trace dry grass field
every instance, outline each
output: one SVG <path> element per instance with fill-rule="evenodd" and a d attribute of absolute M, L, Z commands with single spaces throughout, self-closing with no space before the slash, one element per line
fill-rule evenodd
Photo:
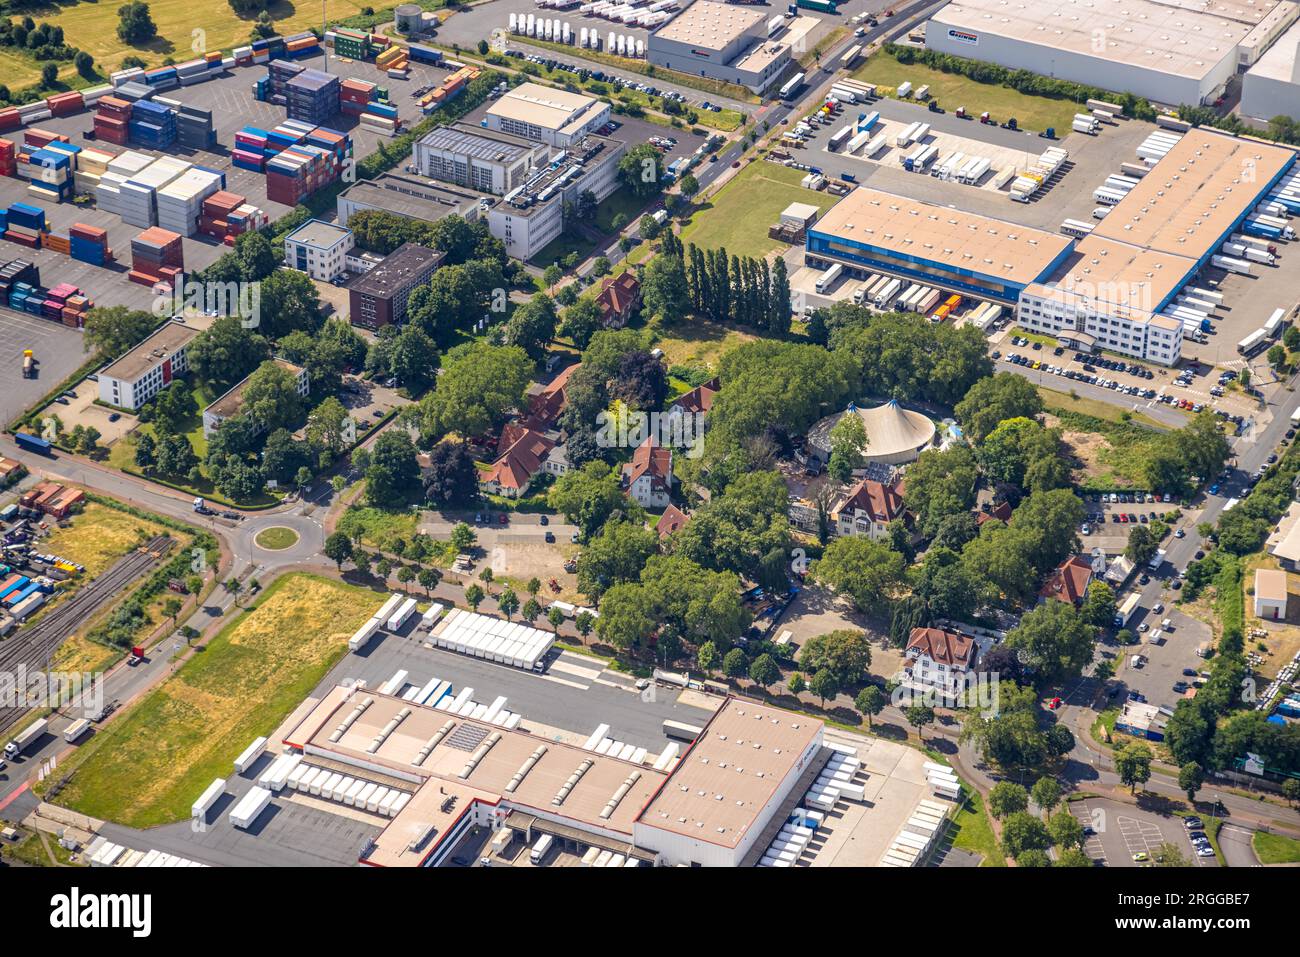
<path fill-rule="evenodd" d="M 65 769 L 75 769 L 72 781 L 60 796 L 60 802 L 90 815 L 137 827 L 154 826 L 188 817 L 190 804 L 213 778 L 231 774 L 231 762 L 257 736 L 270 734 L 313 688 L 346 650 L 346 641 L 362 621 L 379 607 L 382 598 L 370 591 L 312 575 L 294 574 L 280 578 L 266 590 L 257 605 L 241 614 L 167 680 L 79 751 Z"/>

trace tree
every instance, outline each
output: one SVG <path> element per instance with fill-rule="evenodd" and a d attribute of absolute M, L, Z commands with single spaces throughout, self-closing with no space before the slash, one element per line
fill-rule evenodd
<path fill-rule="evenodd" d="M 1098 628 L 1111 627 L 1116 610 L 1116 601 L 1113 589 L 1104 581 L 1093 581 L 1089 586 L 1081 610 L 1081 616 L 1089 624 Z"/>
<path fill-rule="evenodd" d="M 638 198 L 647 199 L 659 193 L 662 187 L 662 154 L 650 143 L 643 143 L 625 152 L 618 164 L 618 176 L 625 186 Z"/>
<path fill-rule="evenodd" d="M 664 323 L 671 324 L 684 320 L 690 309 L 690 303 L 686 273 L 680 258 L 662 254 L 652 259 L 645 271 L 641 285 L 643 308 L 647 314 L 658 316 Z"/>
<path fill-rule="evenodd" d="M 353 554 L 353 548 L 352 543 L 348 536 L 344 533 L 336 531 L 326 538 L 324 545 L 324 555 L 335 563 L 340 572 L 343 563 L 351 559 Z"/>
<path fill-rule="evenodd" d="M 95 307 L 88 311 L 84 320 L 83 341 L 87 352 L 93 350 L 103 360 L 115 358 L 128 351 L 147 337 L 160 325 L 158 317 L 149 312 L 129 309 L 123 306 Z"/>
<path fill-rule="evenodd" d="M 243 389 L 243 398 L 241 413 L 247 415 L 264 430 L 271 431 L 281 428 L 297 426 L 305 414 L 306 400 L 299 392 L 298 376 L 277 362 L 269 360 L 262 363 L 249 377 Z"/>
<path fill-rule="evenodd" d="M 658 551 L 659 541 L 656 533 L 642 525 L 629 522 L 611 521 L 604 526 L 599 535 L 592 537 L 578 559 L 577 569 L 579 588 L 585 593 L 597 598 L 613 584 L 636 581 L 650 556 Z"/>
<path fill-rule="evenodd" d="M 836 538 L 826 549 L 822 558 L 813 564 L 810 574 L 813 579 L 850 598 L 859 610 L 874 614 L 882 613 L 888 601 L 904 581 L 905 564 L 903 556 L 881 543 L 873 541 L 863 535 Z M 690 530 L 699 517 L 683 530 Z"/>
<path fill-rule="evenodd" d="M 546 618 L 552 626 L 554 632 L 558 635 L 558 632 L 565 619 L 565 612 L 560 608 L 553 605 L 546 611 Z"/>
<path fill-rule="evenodd" d="M 1007 856 L 1018 858 L 1022 852 L 1029 850 L 1045 851 L 1051 844 L 1051 838 L 1046 826 L 1040 819 L 1023 811 L 1010 813 L 1003 822 L 1002 849 Z"/>
<path fill-rule="evenodd" d="M 738 678 L 745 674 L 748 662 L 744 653 L 740 648 L 732 648 L 723 656 L 722 667 L 724 674 L 731 678 Z"/>
<path fill-rule="evenodd" d="M 927 706 L 917 704 L 907 707 L 904 711 L 904 717 L 918 732 L 918 736 L 923 742 L 923 727 L 935 721 L 935 713 L 933 709 Z"/>
<path fill-rule="evenodd" d="M 863 467 L 865 460 L 864 452 L 868 444 L 868 438 L 862 418 L 856 414 L 850 413 L 842 416 L 831 429 L 829 437 L 831 452 L 829 463 L 829 473 L 840 482 L 846 482 L 850 479 L 852 471 Z"/>
<path fill-rule="evenodd" d="M 541 615 L 542 611 L 541 607 L 535 598 L 530 597 L 523 605 L 521 611 L 521 617 L 531 625 Z"/>
<path fill-rule="evenodd" d="M 239 607 L 239 598 L 243 590 L 243 584 L 237 579 L 232 577 L 224 581 L 222 586 L 226 593 L 233 597 L 235 606 Z"/>
<path fill-rule="evenodd" d="M 507 621 L 520 607 L 520 602 L 516 593 L 511 588 L 505 587 L 497 598 L 498 608 L 506 615 Z"/>
<path fill-rule="evenodd" d="M 1003 421 L 1019 417 L 1031 419 L 1043 410 L 1043 401 L 1034 385 L 1023 376 L 1008 372 L 999 372 L 994 375 L 977 380 L 954 409 L 955 416 L 963 426 L 968 440 L 977 447 Z"/>
<path fill-rule="evenodd" d="M 1289 778 L 1282 784 L 1282 793 L 1288 804 L 1293 806 L 1300 801 L 1300 780 Z"/>
<path fill-rule="evenodd" d="M 1286 363 L 1287 353 L 1285 348 L 1279 344 L 1275 344 L 1269 348 L 1266 354 L 1266 361 L 1276 370 L 1281 370 Z"/>
<path fill-rule="evenodd" d="M 806 689 L 807 684 L 802 674 L 798 672 L 794 672 L 791 676 L 787 684 L 789 692 L 797 696 Z"/>
<path fill-rule="evenodd" d="M 857 630 L 843 629 L 816 636 L 806 642 L 801 653 L 800 662 L 801 666 L 814 672 L 826 669 L 832 673 L 840 687 L 852 686 L 866 679 L 871 660 L 871 649 L 866 633 Z"/>
<path fill-rule="evenodd" d="M 1026 811 L 1028 804 L 1028 794 L 1023 786 L 1009 781 L 998 781 L 990 791 L 988 799 L 988 811 L 996 819 L 1001 820 L 1012 814 Z"/>
<path fill-rule="evenodd" d="M 135 446 L 134 459 L 136 466 L 146 471 L 152 469 L 156 464 L 156 443 L 151 433 L 143 432 L 138 433 Z"/>
<path fill-rule="evenodd" d="M 183 606 L 181 599 L 170 596 L 163 601 L 162 611 L 164 615 L 172 620 L 174 626 L 176 625 L 178 616 Z"/>
<path fill-rule="evenodd" d="M 593 629 L 596 619 L 590 612 L 582 611 L 575 617 L 575 626 L 581 636 L 585 639 Z"/>
<path fill-rule="evenodd" d="M 1179 770 L 1178 782 L 1179 788 L 1187 794 L 1189 802 L 1194 802 L 1196 794 L 1204 783 L 1204 769 L 1199 763 L 1192 761 L 1182 765 Z"/>
<path fill-rule="evenodd" d="M 1112 756 L 1115 768 L 1123 784 L 1129 786 L 1131 793 L 1135 793 L 1137 785 L 1145 783 L 1150 777 L 1153 755 L 1151 749 L 1145 745 L 1137 742 L 1130 743 L 1114 751 Z"/>
<path fill-rule="evenodd" d="M 867 719 L 869 728 L 873 726 L 873 718 L 882 711 L 887 701 L 882 691 L 876 685 L 869 685 L 860 690 L 854 700 L 854 707 Z"/>
<path fill-rule="evenodd" d="M 141 45 L 155 37 L 157 33 L 157 28 L 151 17 L 148 3 L 130 2 L 118 8 L 119 21 L 116 32 L 119 40 L 128 45 Z"/>
<path fill-rule="evenodd" d="M 770 654 L 765 653 L 758 655 L 750 665 L 749 676 L 754 683 L 766 689 L 780 680 L 780 669 Z"/>
<path fill-rule="evenodd" d="M 375 570 L 376 574 L 381 580 L 386 582 L 391 575 L 393 570 L 394 564 L 390 558 L 380 556 L 375 564 Z"/>
<path fill-rule="evenodd" d="M 478 499 L 478 475 L 473 456 L 466 443 L 446 440 L 435 445 L 429 453 L 427 465 L 422 468 L 425 498 L 435 508 L 465 507 L 474 504 Z"/>
<path fill-rule="evenodd" d="M 829 669 L 823 668 L 813 674 L 809 682 L 808 689 L 811 693 L 817 696 L 823 709 L 828 698 L 832 699 L 839 694 L 840 688 L 835 676 Z"/>
<path fill-rule="evenodd" d="M 624 355 L 620 361 L 618 371 L 610 393 L 620 399 L 633 409 L 647 411 L 655 411 L 662 407 L 668 392 L 667 374 L 662 360 L 646 350 L 634 350 Z"/>
<path fill-rule="evenodd" d="M 208 329 L 196 336 L 187 348 L 186 361 L 199 380 L 213 386 L 212 391 L 222 393 L 246 377 L 269 356 L 269 347 L 265 338 L 244 327 L 240 319 L 232 316 L 217 318 Z"/>
<path fill-rule="evenodd" d="M 465 438 L 482 435 L 501 423 L 510 409 L 522 407 L 525 391 L 531 380 L 533 366 L 524 350 L 515 346 L 495 346 L 475 341 L 458 347 L 446 353 L 436 388 L 419 404 L 419 419 L 423 434 L 432 437 L 441 437 L 453 432 Z"/>
<path fill-rule="evenodd" d="M 1054 867 L 1093 867 L 1093 862 L 1084 851 L 1078 848 L 1068 848 L 1059 851 Z"/>
<path fill-rule="evenodd" d="M 465 590 L 465 601 L 475 613 L 485 597 L 484 590 L 476 584 L 470 584 Z"/>
<path fill-rule="evenodd" d="M 453 526 L 450 536 L 450 543 L 458 553 L 466 553 L 475 547 L 477 540 L 476 534 L 471 526 L 464 522 L 460 522 Z"/>
<path fill-rule="evenodd" d="M 1020 624 L 1009 633 L 1002 644 L 1016 652 L 1021 661 L 1032 670 L 1035 680 L 1041 684 L 1057 683 L 1078 677 L 1093 657 L 1097 630 L 1085 622 L 1072 605 L 1059 601 L 1048 601 L 1027 613 L 1021 619 Z"/>
<path fill-rule="evenodd" d="M 507 346 L 516 346 L 523 349 L 530 358 L 537 360 L 544 355 L 546 347 L 554 336 L 558 319 L 554 300 L 548 295 L 537 293 L 528 302 L 516 307 L 502 331 L 502 341 Z"/>
<path fill-rule="evenodd" d="M 297 330 L 315 334 L 321 323 L 319 295 L 313 281 L 306 274 L 294 270 L 280 269 L 272 272 L 261 280 L 260 291 L 259 332 L 273 339 L 279 339 Z"/>
<path fill-rule="evenodd" d="M 1127 544 L 1125 548 L 1125 555 L 1137 565 L 1141 566 L 1148 565 L 1159 549 L 1159 541 L 1151 532 L 1146 525 L 1139 524 L 1132 527 L 1129 533 Z"/>
<path fill-rule="evenodd" d="M 1047 867 L 1051 867 L 1051 859 L 1045 851 L 1034 848 L 1022 851 L 1016 858 L 1016 866 L 1024 868 Z"/>
<path fill-rule="evenodd" d="M 1191 862 L 1182 852 L 1178 845 L 1171 842 L 1163 842 L 1150 854 L 1157 867 L 1186 867 L 1193 866 Z"/>
<path fill-rule="evenodd" d="M 711 641 L 704 641 L 697 647 L 696 666 L 707 674 L 712 672 L 718 663 L 718 653 L 716 645 Z"/>
<path fill-rule="evenodd" d="M 1061 792 L 1059 783 L 1053 778 L 1045 776 L 1036 781 L 1031 790 L 1031 795 L 1034 803 L 1048 816 L 1060 802 Z"/>
<path fill-rule="evenodd" d="M 365 473 L 367 484 L 366 493 L 367 501 L 373 506 L 391 508 L 405 502 L 419 486 L 419 468 L 416 458 L 416 451 L 407 433 L 403 431 L 389 430 L 377 439 L 371 451 L 369 465 Z"/>
<path fill-rule="evenodd" d="M 415 580 L 416 574 L 415 570 L 410 565 L 403 565 L 397 569 L 396 578 L 401 585 L 406 586 Z"/>
<path fill-rule="evenodd" d="M 426 568 L 420 569 L 417 575 L 417 583 L 425 590 L 426 595 L 430 595 L 440 582 L 442 577 L 441 571 L 435 568 Z"/>
<path fill-rule="evenodd" d="M 601 312 L 594 299 L 587 297 L 580 297 L 565 310 L 558 331 L 572 340 L 579 349 L 585 349 L 593 336 L 601 327 Z"/>
<path fill-rule="evenodd" d="M 566 519 L 577 526 L 582 537 L 587 538 L 595 534 L 616 511 L 629 515 L 637 515 L 640 508 L 624 496 L 618 474 L 606 462 L 590 462 L 578 469 L 572 469 L 558 478 L 547 492 L 547 503 L 550 508 L 565 515 Z"/>
<path fill-rule="evenodd" d="M 924 452 L 908 470 L 905 497 L 908 506 L 916 516 L 919 530 L 927 537 L 936 533 L 945 518 L 960 513 L 969 512 L 975 501 L 975 489 L 979 471 L 974 452 L 965 446 L 956 446 L 945 451 L 931 450 Z"/>
<path fill-rule="evenodd" d="M 489 594 L 491 594 L 491 585 L 494 580 L 494 574 L 493 569 L 489 566 L 485 566 L 479 573 L 479 579 L 484 582 Z"/>

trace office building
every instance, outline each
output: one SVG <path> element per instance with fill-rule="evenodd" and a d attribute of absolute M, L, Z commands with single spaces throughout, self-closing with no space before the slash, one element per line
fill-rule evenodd
<path fill-rule="evenodd" d="M 343 227 L 313 219 L 289 234 L 284 241 L 286 266 L 305 273 L 313 279 L 328 281 L 345 272 L 347 255 L 353 249 L 354 243 L 351 231 Z"/>
<path fill-rule="evenodd" d="M 426 283 L 445 257 L 443 252 L 407 242 L 354 282 L 349 289 L 350 315 L 352 323 L 374 329 L 390 324 L 399 324 L 405 320 L 410 293 L 416 287 Z"/>
<path fill-rule="evenodd" d="M 523 184 L 535 168 L 546 163 L 548 150 L 545 144 L 510 134 L 465 123 L 456 123 L 437 128 L 416 142 L 414 149 L 415 165 L 420 175 L 486 193 L 502 196 Z"/>
<path fill-rule="evenodd" d="M 609 122 L 611 111 L 610 103 L 589 96 L 527 82 L 508 91 L 491 105 L 486 113 L 487 129 L 506 133 L 565 150 L 586 135 L 598 130 Z"/>
<path fill-rule="evenodd" d="M 109 405 L 135 411 L 145 404 L 176 377 L 188 372 L 186 348 L 201 330 L 182 321 L 173 320 L 165 324 L 143 341 L 98 373 L 98 392 L 100 401 Z"/>

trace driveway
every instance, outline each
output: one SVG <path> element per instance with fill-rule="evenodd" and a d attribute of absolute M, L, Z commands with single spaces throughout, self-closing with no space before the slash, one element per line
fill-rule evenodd
<path fill-rule="evenodd" d="M 1248 867 L 1261 866 L 1252 846 L 1253 832 L 1243 827 L 1233 824 L 1224 824 L 1219 832 L 1218 842 L 1228 867 Z"/>

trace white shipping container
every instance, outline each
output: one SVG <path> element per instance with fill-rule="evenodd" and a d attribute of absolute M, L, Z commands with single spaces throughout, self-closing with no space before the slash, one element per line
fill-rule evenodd
<path fill-rule="evenodd" d="M 233 825 L 242 829 L 247 829 L 251 827 L 262 812 L 270 802 L 272 796 L 270 791 L 261 787 L 254 787 L 248 791 L 229 813 L 229 820 Z"/>

